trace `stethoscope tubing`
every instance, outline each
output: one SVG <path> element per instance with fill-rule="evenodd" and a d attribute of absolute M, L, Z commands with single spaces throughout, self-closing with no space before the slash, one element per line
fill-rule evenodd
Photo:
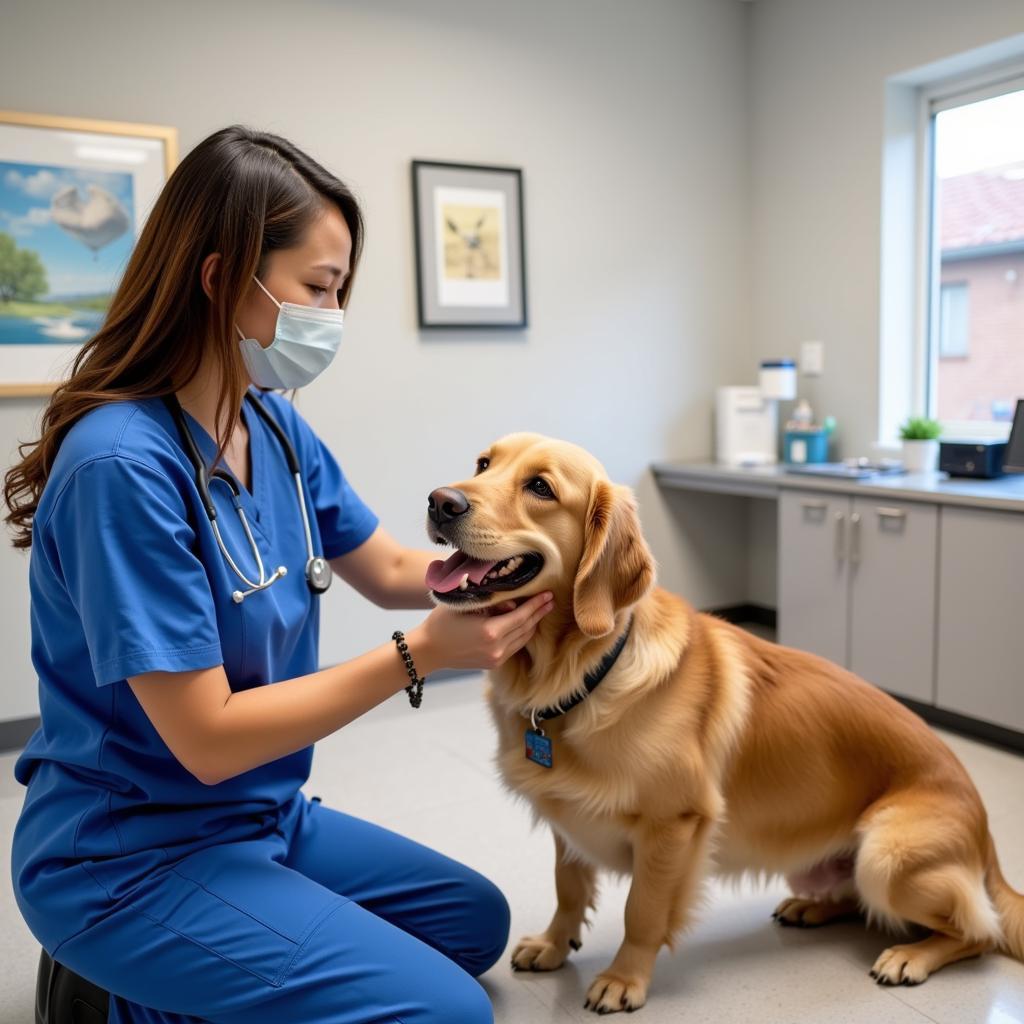
<path fill-rule="evenodd" d="M 219 548 L 231 569 L 250 589 L 246 591 L 235 590 L 231 596 L 237 604 L 250 594 L 266 589 L 277 579 L 287 575 L 287 566 L 279 566 L 268 578 L 260 552 L 241 505 L 239 488 L 233 477 L 222 469 L 208 470 L 192 434 L 185 420 L 182 408 L 175 394 L 161 396 L 175 421 L 187 455 L 194 468 L 196 483 Z M 288 437 L 264 404 L 247 391 L 245 398 L 274 433 L 281 446 L 295 485 L 302 520 L 307 552 L 306 575 L 308 585 L 314 593 L 323 593 L 330 586 L 331 574 L 323 557 L 314 555 L 310 521 L 302 486 L 300 466 L 294 449 Z M 230 489 L 232 502 L 250 546 L 259 574 L 258 580 L 251 580 L 240 568 L 226 547 L 218 524 L 217 510 L 210 493 L 210 486 L 213 481 L 220 481 Z"/>

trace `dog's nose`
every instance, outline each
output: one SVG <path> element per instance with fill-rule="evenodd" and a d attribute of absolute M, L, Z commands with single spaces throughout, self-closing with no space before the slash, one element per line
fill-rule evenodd
<path fill-rule="evenodd" d="M 470 504 L 464 493 L 454 488 L 442 487 L 433 491 L 428 498 L 428 515 L 435 524 L 441 525 L 456 518 L 469 510 Z"/>

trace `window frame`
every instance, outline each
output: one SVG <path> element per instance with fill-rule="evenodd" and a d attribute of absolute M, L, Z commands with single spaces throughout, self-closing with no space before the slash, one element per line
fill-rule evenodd
<path fill-rule="evenodd" d="M 1024 59 L 1019 58 L 983 69 L 935 81 L 918 87 L 918 176 L 917 180 L 919 217 L 918 258 L 915 304 L 918 313 L 912 357 L 912 392 L 914 409 L 923 409 L 929 417 L 936 418 L 941 296 L 941 252 L 936 235 L 937 193 L 934 174 L 935 118 L 941 112 L 1024 89 Z M 1012 423 L 992 420 L 942 420 L 942 438 L 954 438 L 962 436 L 1004 439 L 1008 437 Z"/>

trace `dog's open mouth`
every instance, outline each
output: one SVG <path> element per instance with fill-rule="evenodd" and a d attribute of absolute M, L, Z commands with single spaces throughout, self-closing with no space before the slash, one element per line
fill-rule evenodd
<path fill-rule="evenodd" d="M 543 557 L 534 552 L 527 552 L 504 559 L 495 561 L 475 558 L 458 549 L 452 556 L 445 560 L 434 560 L 428 567 L 425 582 L 438 597 L 451 601 L 482 597 L 493 592 L 514 590 L 525 584 L 539 573 L 543 565 Z"/>

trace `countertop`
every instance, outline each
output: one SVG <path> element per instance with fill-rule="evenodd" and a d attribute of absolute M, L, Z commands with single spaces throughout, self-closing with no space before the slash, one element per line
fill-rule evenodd
<path fill-rule="evenodd" d="M 1024 513 L 1024 474 L 1009 474 L 993 479 L 951 477 L 944 472 L 888 474 L 862 479 L 844 479 L 787 472 L 784 465 L 742 467 L 697 460 L 664 460 L 651 463 L 651 467 L 660 486 L 776 499 L 782 489 L 842 493 L 867 496 L 873 499 L 893 499 L 1001 510 Z"/>

